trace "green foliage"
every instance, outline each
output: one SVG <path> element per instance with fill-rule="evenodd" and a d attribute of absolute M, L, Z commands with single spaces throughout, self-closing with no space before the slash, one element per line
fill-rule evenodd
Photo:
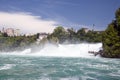
<path fill-rule="evenodd" d="M 120 27 L 120 7 L 116 12 L 115 14 L 118 27 Z"/>
<path fill-rule="evenodd" d="M 101 42 L 102 40 L 102 34 L 94 31 L 90 31 L 86 32 L 85 31 L 84 29 L 79 29 L 76 33 L 76 30 L 75 32 L 73 28 L 71 28 L 66 30 L 62 27 L 61 26 L 56 28 L 55 28 L 52 34 L 51 33 L 48 37 L 49 40 L 54 40 L 52 39 L 53 37 L 58 39 L 59 41 L 59 43 L 70 43 L 85 42 Z"/>
<path fill-rule="evenodd" d="M 104 52 L 102 56 L 107 57 L 119 57 L 120 59 L 120 7 L 116 12 L 116 20 L 114 20 L 110 25 L 109 23 L 108 27 L 103 34 L 103 40 L 102 38 L 103 46 L 103 50 Z"/>
<path fill-rule="evenodd" d="M 3 35 L 0 37 L 0 51 L 12 51 L 17 49 L 18 50 L 22 49 L 23 48 L 29 46 L 34 43 L 35 43 L 36 39 L 36 35 L 30 36 L 28 37 L 22 36 L 10 37 Z"/>
<path fill-rule="evenodd" d="M 59 41 L 57 37 L 54 37 L 52 36 L 49 41 L 51 42 L 49 43 L 58 43 Z"/>
<path fill-rule="evenodd" d="M 52 37 L 54 37 L 58 38 L 60 43 L 62 43 L 66 40 L 67 36 L 67 33 L 63 27 L 59 26 L 60 27 L 55 28 L 53 33 L 50 35 L 52 39 Z"/>
<path fill-rule="evenodd" d="M 78 41 L 77 36 L 77 34 L 73 28 L 69 28 L 71 29 L 67 29 L 67 40 L 65 41 L 69 41 L 66 43 L 76 43 L 74 42 Z"/>

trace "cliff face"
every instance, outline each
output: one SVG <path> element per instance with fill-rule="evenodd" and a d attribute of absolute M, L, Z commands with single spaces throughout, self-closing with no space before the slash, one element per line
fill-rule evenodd
<path fill-rule="evenodd" d="M 120 8 L 116 11 L 115 16 L 116 16 L 114 21 L 113 21 L 109 24 L 107 28 L 103 34 L 102 42 L 103 44 L 103 52 L 102 56 L 105 57 L 116 58 L 120 58 Z"/>

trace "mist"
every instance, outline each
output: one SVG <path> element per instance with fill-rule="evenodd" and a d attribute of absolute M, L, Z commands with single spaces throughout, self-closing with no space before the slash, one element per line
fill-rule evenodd
<path fill-rule="evenodd" d="M 90 51 L 99 51 L 102 46 L 102 43 L 96 43 L 92 44 L 88 43 L 81 43 L 77 44 L 58 44 L 57 46 L 52 44 L 46 44 L 42 49 L 41 46 L 35 48 L 34 47 L 34 51 L 32 51 L 33 49 L 31 48 L 24 49 L 23 51 L 18 51 L 8 52 L 4 52 L 0 53 L 0 54 L 5 55 L 12 55 L 27 56 L 34 56 L 39 57 L 37 56 L 41 57 L 39 56 L 44 57 L 85 57 L 89 58 L 90 57 L 94 57 L 94 55 L 87 52 Z"/>

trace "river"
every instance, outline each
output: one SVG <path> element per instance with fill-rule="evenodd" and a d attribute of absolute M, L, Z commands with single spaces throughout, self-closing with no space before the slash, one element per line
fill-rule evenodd
<path fill-rule="evenodd" d="M 60 45 L 57 47 L 50 45 L 48 45 L 43 49 L 34 53 L 29 53 L 32 51 L 29 49 L 27 49 L 23 51 L 19 52 L 16 51 L 16 52 L 5 53 L 1 52 L 0 55 L 0 80 L 119 80 L 120 78 L 120 60 L 118 59 L 116 59 L 102 58 L 98 56 L 96 57 L 91 54 L 87 54 L 89 50 L 93 50 L 98 51 L 102 45 L 100 44 L 102 43 L 94 44 L 82 43 L 84 44 L 76 44 L 64 45 Z"/>

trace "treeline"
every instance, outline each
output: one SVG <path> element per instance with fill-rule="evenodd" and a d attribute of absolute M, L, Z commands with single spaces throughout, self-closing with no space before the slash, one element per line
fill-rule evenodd
<path fill-rule="evenodd" d="M 103 41 L 102 40 L 102 32 L 98 31 L 89 30 L 87 31 L 84 30 L 86 29 L 82 28 L 76 31 L 72 28 L 66 29 L 60 26 L 55 29 L 54 30 L 52 34 L 48 35 L 48 40 L 52 39 L 50 38 L 55 38 L 57 42 L 58 41 L 60 44 L 65 43 L 79 43 L 84 42 L 95 43 Z"/>
<path fill-rule="evenodd" d="M 10 51 L 12 51 L 19 50 L 19 51 L 31 46 L 32 45 L 36 42 L 37 36 L 38 35 L 28 36 L 23 35 L 25 36 L 13 36 L 11 37 L 6 35 L 8 34 L 4 33 L 1 33 L 0 31 L 0 51 L 7 51 L 5 52 Z"/>
<path fill-rule="evenodd" d="M 103 51 L 102 55 L 103 57 L 116 58 L 120 58 L 120 7 L 115 13 L 115 20 L 114 20 L 109 24 L 107 28 L 103 34 L 102 42 L 103 44 Z"/>
<path fill-rule="evenodd" d="M 39 40 L 39 38 L 40 34 L 38 33 L 34 35 L 30 36 L 13 36 L 11 37 L 9 36 L 5 33 L 0 32 L 0 51 L 8 51 L 23 50 L 26 48 L 31 47 L 35 49 L 36 48 L 39 46 L 44 47 L 45 44 L 47 43 L 51 43 L 57 45 L 60 43 L 61 44 L 67 44 L 71 43 L 76 44 L 74 43 L 89 42 L 94 43 L 101 42 L 102 40 L 102 33 L 100 32 L 95 31 L 91 30 L 89 30 L 86 32 L 84 28 L 82 28 L 77 31 L 76 32 L 73 28 L 67 29 L 64 28 L 60 26 L 58 27 L 56 27 L 53 32 L 54 33 L 49 34 L 48 36 L 44 38 Z M 37 41 L 38 40 L 40 41 Z"/>

